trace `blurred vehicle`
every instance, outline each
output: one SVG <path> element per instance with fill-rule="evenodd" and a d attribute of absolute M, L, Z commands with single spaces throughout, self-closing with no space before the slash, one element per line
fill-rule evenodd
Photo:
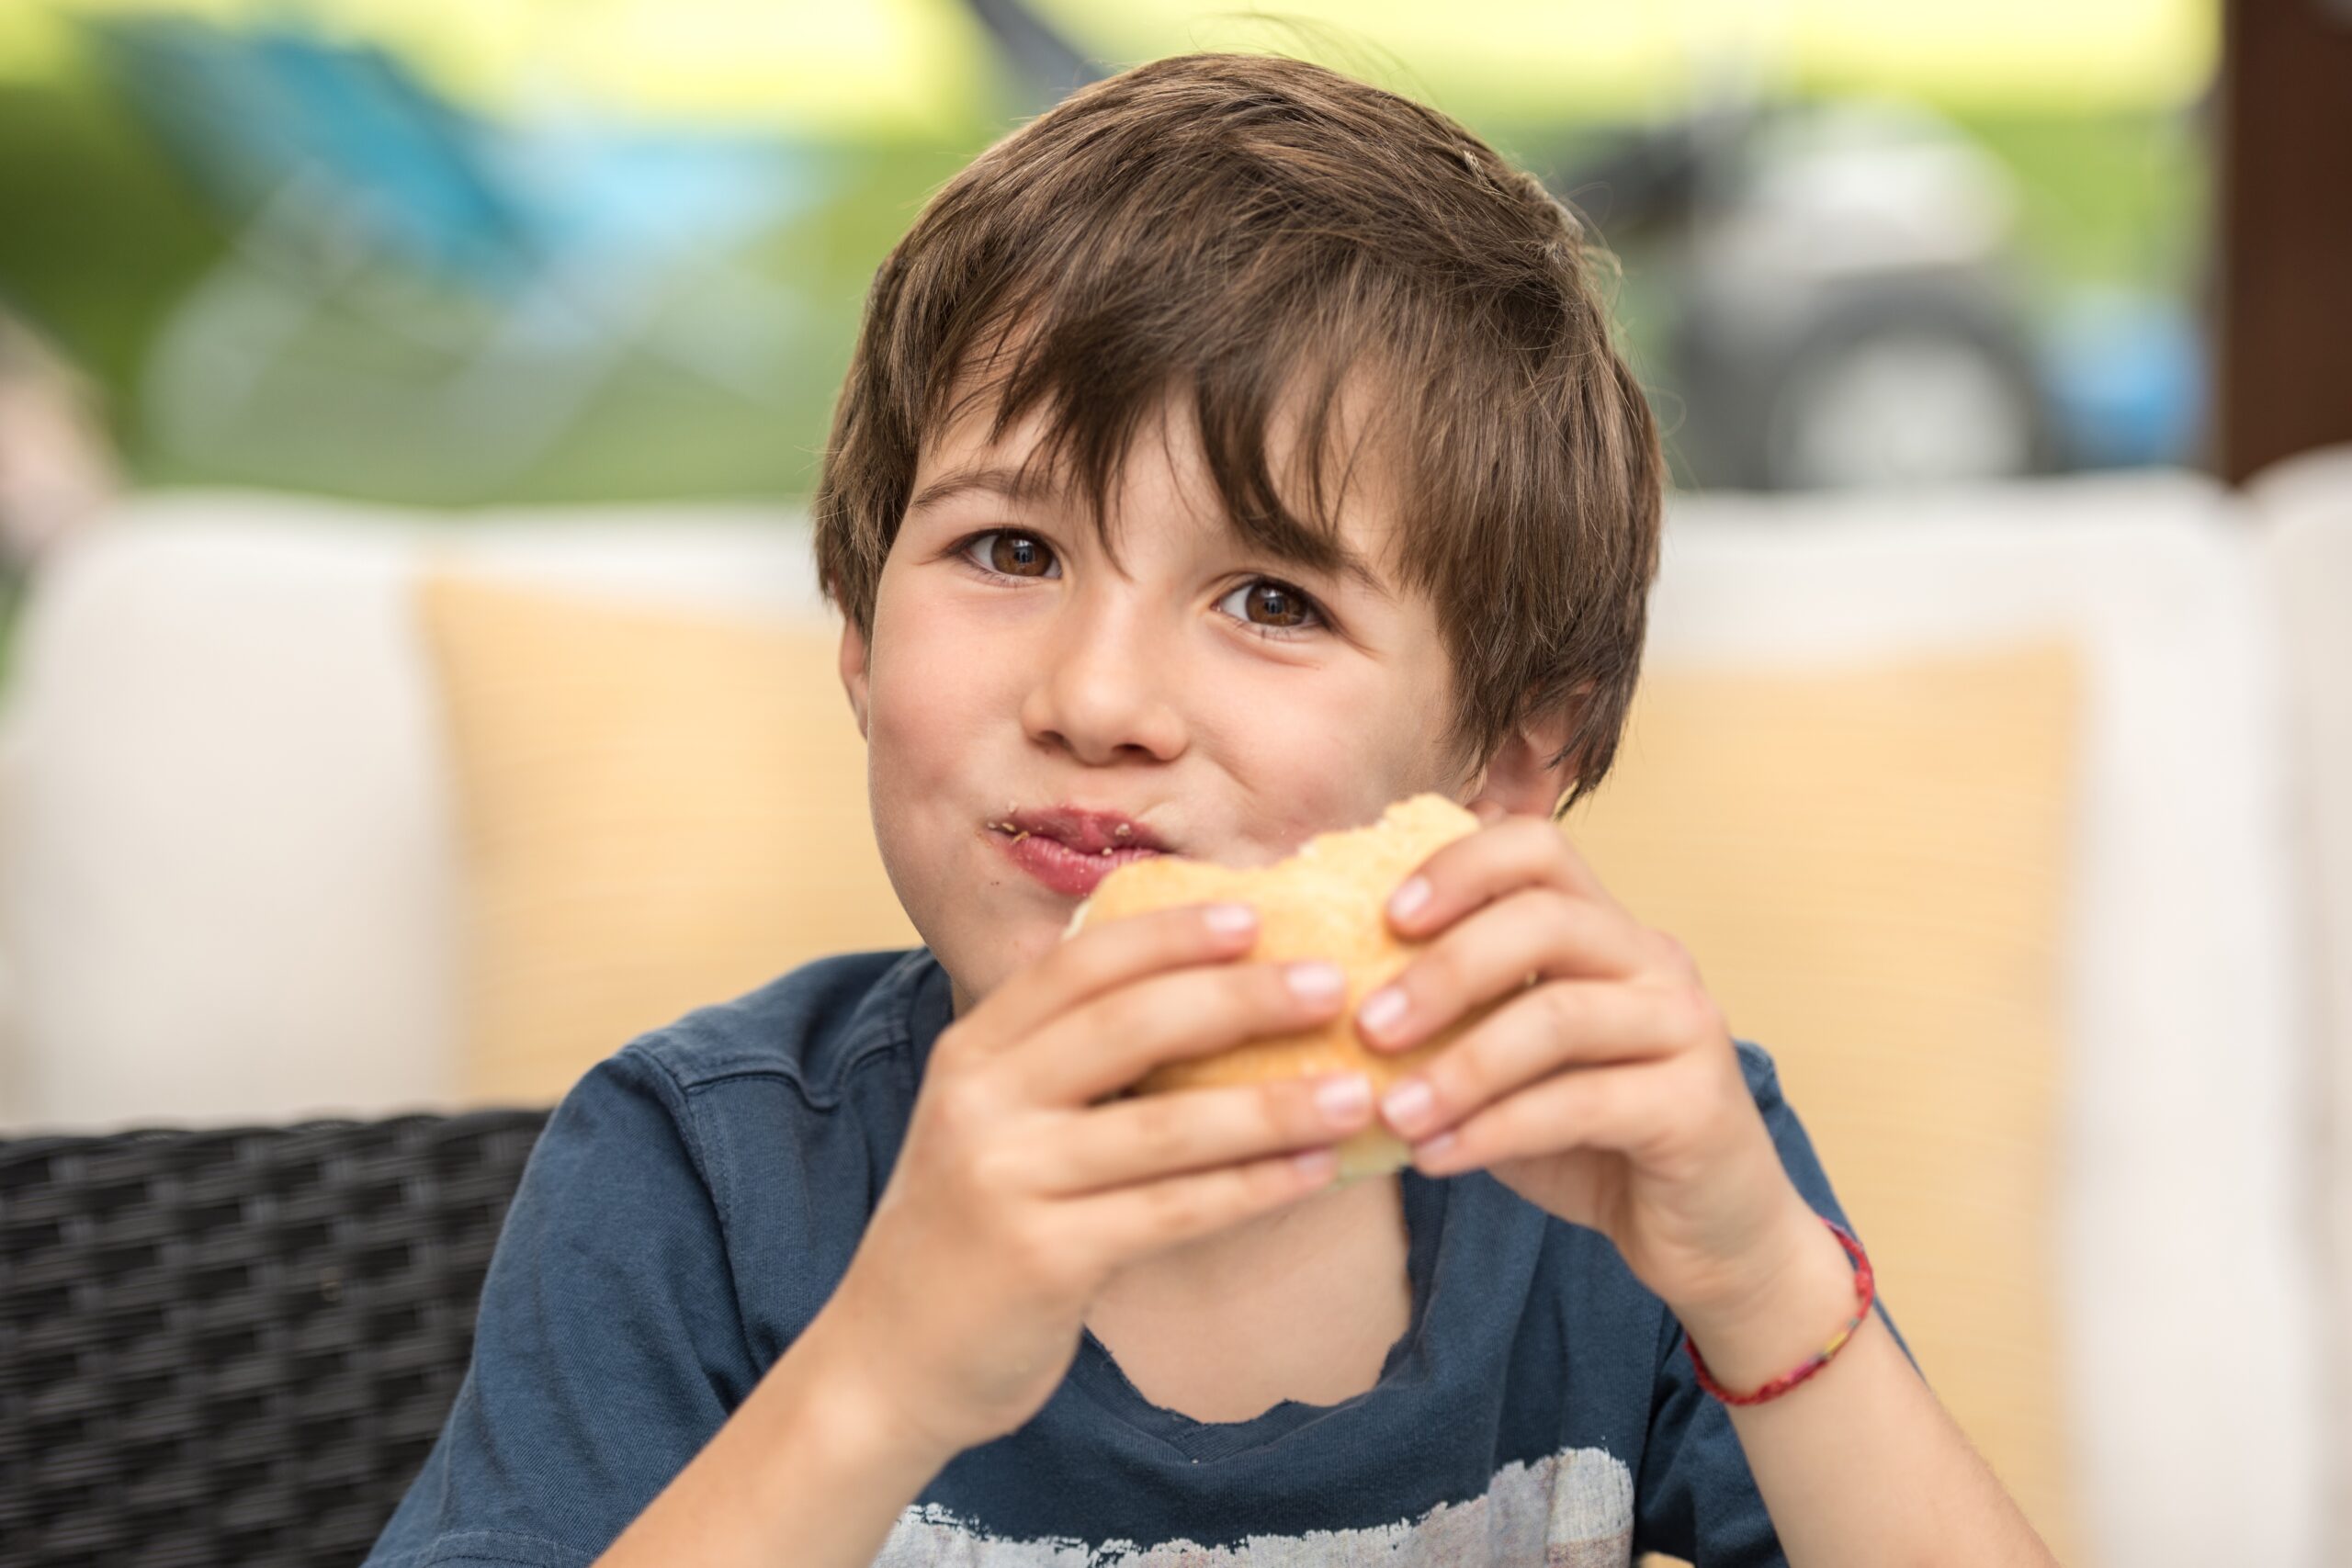
<path fill-rule="evenodd" d="M 2064 298 L 2039 325 L 2015 248 L 2018 197 L 2009 170 L 1959 129 L 1918 103 L 1859 98 L 1713 109 L 1633 135 L 1552 181 L 1564 198 L 1601 210 L 1611 246 L 1639 254 L 1661 275 L 1675 458 L 1698 485 L 1771 490 L 1985 480 L 2056 468 L 2183 460 L 2196 434 L 2201 354 L 2182 309 L 2163 299 L 2115 291 Z"/>
<path fill-rule="evenodd" d="M 1626 136 L 1596 163 L 1573 164 L 1548 182 L 1566 200 L 1604 202 L 1608 242 L 1645 243 L 1660 274 L 1670 445 L 1682 479 L 1713 487 L 1781 490 L 1986 480 L 2054 469 L 2186 461 L 2193 456 L 2204 376 L 2200 344 L 2177 302 L 2115 288 L 2063 295 L 2038 310 L 2018 254 L 2018 190 L 2009 168 L 1960 128 L 1916 100 L 1849 97 L 1809 103 L 1736 102 Z M 1045 106 L 1105 70 L 1020 0 L 967 0 L 967 5 Z"/>

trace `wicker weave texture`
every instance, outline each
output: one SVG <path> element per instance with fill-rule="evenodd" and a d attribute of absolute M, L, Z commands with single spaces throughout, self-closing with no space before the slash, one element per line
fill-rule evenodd
<path fill-rule="evenodd" d="M 209 1568 L 209 1564 L 336 1566 L 359 1562 L 424 1461 L 468 1365 L 480 1287 L 511 1196 L 548 1112 L 533 1110 L 198 1131 L 157 1130 L 0 1142 L 0 1568 Z"/>

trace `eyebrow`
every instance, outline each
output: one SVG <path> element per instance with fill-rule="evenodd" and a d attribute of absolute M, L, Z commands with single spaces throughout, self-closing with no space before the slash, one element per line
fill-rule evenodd
<path fill-rule="evenodd" d="M 968 492 L 994 494 L 1013 502 L 1040 501 L 1062 496 L 1064 487 L 1046 474 L 1007 468 L 994 467 L 956 470 L 933 481 L 916 495 L 907 509 L 910 513 L 927 509 Z"/>
<path fill-rule="evenodd" d="M 1061 500 L 1067 493 L 1061 483 L 1046 474 L 1002 467 L 986 467 L 956 470 L 931 482 L 915 496 L 907 510 L 910 514 L 933 507 L 967 493 L 991 494 L 1014 503 Z M 1338 570 L 1377 597 L 1391 602 L 1396 596 L 1392 589 L 1364 559 L 1343 541 L 1332 541 Z M 1270 554 L 1313 570 L 1319 566 L 1295 552 L 1269 547 Z M 1228 522 L 1227 536 L 1236 536 Z"/>

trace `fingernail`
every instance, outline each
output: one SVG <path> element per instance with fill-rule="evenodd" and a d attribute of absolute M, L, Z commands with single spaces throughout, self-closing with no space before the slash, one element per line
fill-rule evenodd
<path fill-rule="evenodd" d="M 1426 1083 L 1415 1078 L 1398 1086 L 1383 1098 L 1382 1108 L 1384 1117 L 1392 1127 L 1408 1137 L 1430 1118 L 1433 1108 L 1433 1094 Z"/>
<path fill-rule="evenodd" d="M 1416 875 L 1400 886 L 1391 897 L 1389 908 L 1392 917 L 1400 920 L 1408 919 L 1429 900 L 1431 893 L 1430 885 L 1425 877 Z"/>
<path fill-rule="evenodd" d="M 1337 964 L 1321 961 L 1306 961 L 1287 965 L 1284 974 L 1285 983 L 1299 998 L 1310 1001 L 1326 1001 L 1340 994 L 1345 985 L 1345 976 Z"/>
<path fill-rule="evenodd" d="M 1362 1005 L 1358 1016 L 1362 1025 L 1369 1033 L 1385 1033 L 1401 1019 L 1407 1010 L 1408 999 L 1400 989 L 1392 986 L 1378 990 Z"/>
<path fill-rule="evenodd" d="M 1370 1109 L 1373 1096 L 1369 1078 L 1361 1073 L 1325 1080 L 1315 1089 L 1315 1100 L 1319 1112 L 1331 1122 L 1343 1122 L 1354 1121 Z"/>
<path fill-rule="evenodd" d="M 1336 1152 L 1329 1147 L 1302 1152 L 1293 1157 L 1294 1168 L 1302 1175 L 1312 1179 L 1320 1179 L 1332 1174 L 1336 1168 Z"/>
<path fill-rule="evenodd" d="M 1211 929 L 1222 933 L 1231 934 L 1249 931 L 1256 922 L 1255 911 L 1250 905 L 1232 903 L 1221 903 L 1211 906 L 1204 913 L 1204 920 Z"/>

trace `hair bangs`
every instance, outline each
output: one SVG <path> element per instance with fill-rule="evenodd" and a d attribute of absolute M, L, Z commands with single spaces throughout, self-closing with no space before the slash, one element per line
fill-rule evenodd
<path fill-rule="evenodd" d="M 1230 306 L 1230 286 L 1214 283 L 1194 298 L 1183 277 L 1163 279 L 1157 299 L 1123 300 L 1124 316 L 1078 311 L 1048 281 L 1007 288 L 979 326 L 942 345 L 944 367 L 912 418 L 921 441 L 936 441 L 950 426 L 985 412 L 988 445 L 998 446 L 1027 417 L 1039 416 L 1038 438 L 1021 461 L 1024 486 L 1078 500 L 1114 568 L 1124 572 L 1117 542 L 1125 523 L 1113 504 L 1138 436 L 1188 399 L 1222 516 L 1245 547 L 1323 573 L 1357 575 L 1376 592 L 1389 592 L 1374 563 L 1358 561 L 1345 541 L 1342 516 L 1380 408 L 1376 367 L 1394 357 L 1387 344 L 1364 341 L 1365 310 L 1332 310 L 1329 299 L 1298 287 L 1306 309 L 1268 311 L 1271 331 L 1216 331 L 1217 306 Z M 1163 334 L 1138 333 L 1132 323 L 1154 318 L 1190 324 Z"/>

